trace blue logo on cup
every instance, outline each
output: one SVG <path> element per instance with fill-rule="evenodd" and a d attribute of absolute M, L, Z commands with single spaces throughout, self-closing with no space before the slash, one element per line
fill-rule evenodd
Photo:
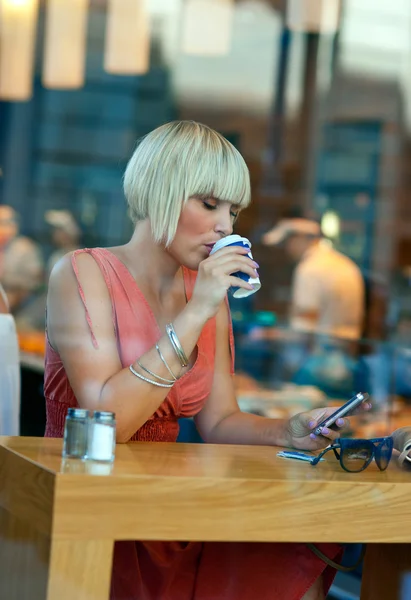
<path fill-rule="evenodd" d="M 247 274 L 241 271 L 236 272 L 231 274 L 249 283 L 253 286 L 253 290 L 248 290 L 237 287 L 231 287 L 229 291 L 235 298 L 244 298 L 258 291 L 261 287 L 261 283 L 258 277 L 252 278 Z M 236 235 L 230 235 L 218 241 L 212 248 L 210 255 L 224 247 L 229 246 L 241 246 L 250 249 L 248 256 L 252 259 L 251 246 L 250 241 L 246 238 Z"/>

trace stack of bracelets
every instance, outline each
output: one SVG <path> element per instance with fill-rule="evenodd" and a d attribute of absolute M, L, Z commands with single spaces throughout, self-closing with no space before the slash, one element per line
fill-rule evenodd
<path fill-rule="evenodd" d="M 131 373 L 140 379 L 158 387 L 171 388 L 177 380 L 177 378 L 169 366 L 160 349 L 158 343 L 156 345 L 156 349 L 160 358 L 170 375 L 171 379 L 161 377 L 143 365 L 139 359 L 136 362 L 143 371 L 155 379 L 152 379 L 143 375 L 134 369 L 132 364 L 129 368 Z M 182 367 L 186 367 L 188 364 L 188 360 L 179 340 L 172 324 L 171 323 L 166 325 L 166 332 L 173 348 L 179 360 Z"/>

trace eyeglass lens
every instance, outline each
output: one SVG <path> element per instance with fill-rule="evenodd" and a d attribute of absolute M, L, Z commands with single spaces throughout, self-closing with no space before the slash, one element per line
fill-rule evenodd
<path fill-rule="evenodd" d="M 341 463 L 347 471 L 358 472 L 364 469 L 371 460 L 373 452 L 371 445 L 370 447 L 346 447 L 341 450 Z"/>
<path fill-rule="evenodd" d="M 375 457 L 377 465 L 380 470 L 385 470 L 388 466 L 392 453 L 392 444 L 389 443 L 388 440 L 384 440 L 382 443 L 378 444 L 378 448 L 376 450 Z"/>

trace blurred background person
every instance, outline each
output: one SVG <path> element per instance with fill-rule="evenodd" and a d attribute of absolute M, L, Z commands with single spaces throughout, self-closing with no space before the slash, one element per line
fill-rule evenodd
<path fill-rule="evenodd" d="M 64 210 L 50 210 L 45 213 L 45 222 L 50 225 L 52 229 L 52 241 L 56 249 L 52 253 L 47 262 L 47 275 L 49 276 L 55 264 L 66 254 L 77 249 L 80 245 L 81 231 L 79 226 L 70 211 Z"/>
<path fill-rule="evenodd" d="M 268 246 L 283 244 L 287 254 L 296 264 L 292 282 L 290 316 L 290 327 L 296 330 L 328 335 L 337 338 L 356 340 L 361 338 L 364 315 L 364 282 L 360 269 L 351 259 L 334 249 L 329 241 L 322 238 L 320 225 L 316 221 L 302 218 L 283 219 L 262 237 L 262 243 Z"/>
<path fill-rule="evenodd" d="M 20 412 L 20 371 L 18 341 L 15 324 L 13 316 L 9 314 L 7 297 L 0 283 L 0 435 L 15 436 L 20 434 L 19 418 Z"/>
<path fill-rule="evenodd" d="M 19 219 L 17 213 L 12 207 L 5 205 L 0 205 L 0 281 L 6 293 L 11 312 L 15 313 L 19 310 L 32 294 L 38 290 L 43 282 L 44 266 L 41 251 L 33 241 L 19 233 Z"/>
<path fill-rule="evenodd" d="M 8 309 L 8 303 L 7 298 L 5 292 L 3 288 L 0 283 L 0 314 L 6 314 L 9 312 Z"/>
<path fill-rule="evenodd" d="M 45 222 L 51 227 L 51 236 L 54 249 L 51 253 L 47 262 L 44 283 L 48 283 L 49 276 L 55 264 L 66 254 L 78 248 L 81 234 L 81 230 L 71 212 L 66 210 L 50 210 L 45 213 L 44 218 Z M 20 306 L 16 316 L 17 325 L 20 332 L 30 333 L 30 344 L 32 344 L 32 339 L 31 334 L 34 332 L 43 332 L 45 325 L 45 313 L 47 290 L 47 286 L 45 285 L 37 288 L 33 294 Z"/>

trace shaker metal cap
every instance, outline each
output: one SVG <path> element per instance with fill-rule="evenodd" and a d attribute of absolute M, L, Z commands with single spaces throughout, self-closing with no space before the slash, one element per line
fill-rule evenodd
<path fill-rule="evenodd" d="M 115 413 L 107 411 L 94 411 L 94 418 L 97 419 L 108 422 L 113 421 L 115 418 Z"/>
<path fill-rule="evenodd" d="M 68 416 L 74 418 L 85 418 L 89 417 L 90 411 L 86 409 L 69 407 L 68 412 Z"/>

